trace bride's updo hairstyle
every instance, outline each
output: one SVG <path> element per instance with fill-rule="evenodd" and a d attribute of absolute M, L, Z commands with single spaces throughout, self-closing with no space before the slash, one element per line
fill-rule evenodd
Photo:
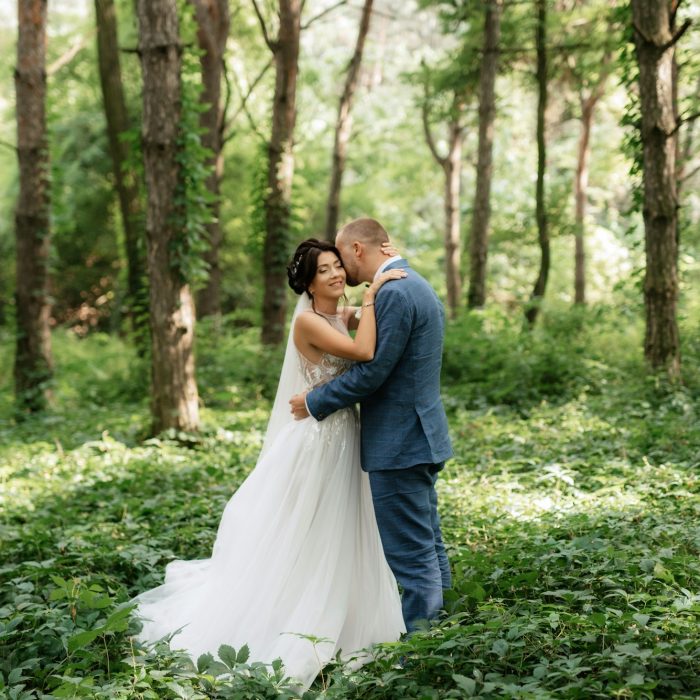
<path fill-rule="evenodd" d="M 306 292 L 310 299 L 312 296 L 308 290 L 311 283 L 316 275 L 318 256 L 324 252 L 333 252 L 342 263 L 342 259 L 340 253 L 334 244 L 327 241 L 322 241 L 311 237 L 301 242 L 297 248 L 287 269 L 289 285 L 295 293 L 300 295 Z"/>

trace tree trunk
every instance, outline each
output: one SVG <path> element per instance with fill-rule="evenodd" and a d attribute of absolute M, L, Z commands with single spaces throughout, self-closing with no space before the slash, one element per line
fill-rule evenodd
<path fill-rule="evenodd" d="M 672 379 L 680 375 L 680 351 L 676 309 L 678 297 L 678 282 L 677 259 L 678 254 L 677 227 L 678 203 L 675 160 L 676 156 L 677 121 L 674 108 L 673 63 L 675 50 L 670 23 L 669 3 L 665 0 L 632 0 L 636 53 L 638 62 L 641 110 L 641 137 L 643 148 L 643 183 L 644 193 L 643 214 L 645 229 L 646 270 L 644 284 L 646 315 L 645 357 L 654 369 L 665 368 Z"/>
<path fill-rule="evenodd" d="M 279 0 L 280 28 L 278 38 L 272 46 L 274 53 L 276 78 L 273 102 L 271 139 L 268 148 L 268 191 L 264 202 L 266 229 L 263 258 L 264 272 L 264 285 L 262 342 L 271 345 L 278 345 L 283 341 L 286 313 L 286 291 L 287 287 L 286 266 L 290 250 L 290 231 L 291 191 L 294 165 L 293 150 L 293 136 L 296 114 L 296 86 L 298 70 L 301 0 Z"/>
<path fill-rule="evenodd" d="M 354 94 L 358 83 L 365 41 L 369 29 L 372 10 L 373 0 L 365 0 L 355 50 L 349 66 L 343 93 L 340 100 L 336 126 L 332 165 L 331 181 L 327 207 L 326 236 L 327 240 L 334 240 L 338 227 L 341 185 L 345 166 L 347 149 L 351 130 L 351 112 Z"/>
<path fill-rule="evenodd" d="M 426 93 L 422 109 L 422 121 L 427 144 L 435 160 L 441 167 L 445 175 L 445 193 L 444 197 L 445 217 L 445 268 L 449 315 L 454 319 L 457 313 L 462 288 L 460 255 L 461 251 L 460 229 L 461 153 L 463 138 L 463 128 L 460 123 L 464 105 L 463 98 L 457 94 L 453 95 L 452 116 L 449 126 L 449 149 L 446 157 L 440 155 L 431 131 L 429 120 L 428 87 L 426 82 L 425 88 Z"/>
<path fill-rule="evenodd" d="M 48 384 L 52 374 L 51 340 L 49 326 L 50 305 L 48 283 L 48 258 L 50 237 L 49 220 L 49 169 L 45 111 L 46 81 L 45 61 L 47 0 L 18 0 L 18 30 L 17 63 L 15 73 L 19 186 L 19 193 L 15 217 L 16 251 L 16 351 L 14 369 L 15 392 L 18 415 L 43 409 L 50 394 Z"/>
<path fill-rule="evenodd" d="M 97 30 L 97 45 L 99 70 L 112 164 L 124 230 L 126 254 L 128 266 L 127 274 L 128 304 L 132 327 L 139 339 L 146 327 L 146 318 L 134 309 L 140 301 L 145 302 L 143 286 L 144 276 L 144 256 L 139 244 L 142 235 L 143 215 L 138 186 L 133 175 L 125 167 L 128 157 L 128 146 L 120 138 L 130 127 L 122 81 L 117 30 L 117 21 L 114 0 L 95 0 L 95 7 Z"/>
<path fill-rule="evenodd" d="M 536 40 L 537 61 L 536 76 L 538 87 L 537 130 L 538 162 L 536 189 L 536 218 L 538 230 L 538 240 L 541 252 L 540 270 L 525 314 L 528 322 L 532 327 L 536 319 L 546 288 L 550 264 L 550 246 L 547 223 L 545 192 L 546 152 L 545 129 L 545 120 L 547 100 L 547 73 L 546 28 L 547 17 L 546 8 L 546 0 L 537 0 L 537 17 Z"/>
<path fill-rule="evenodd" d="M 585 304 L 585 214 L 586 208 L 590 153 L 590 137 L 595 107 L 600 95 L 595 90 L 587 97 L 581 97 L 581 130 L 578 148 L 578 157 L 574 183 L 575 205 L 575 304 Z"/>
<path fill-rule="evenodd" d="M 495 88 L 500 36 L 500 19 L 503 0 L 495 0 L 487 4 L 485 11 L 484 47 L 480 76 L 478 159 L 476 175 L 476 186 L 470 244 L 470 284 L 468 294 L 468 308 L 478 308 L 485 306 L 489 224 L 491 211 L 490 202 L 490 193 L 493 167 L 492 160 L 495 108 Z"/>
<path fill-rule="evenodd" d="M 456 318 L 462 291 L 461 267 L 460 206 L 461 174 L 462 130 L 460 123 L 456 119 L 450 125 L 450 148 L 448 156 L 444 161 L 445 185 L 445 266 L 448 309 L 452 319 Z"/>
<path fill-rule="evenodd" d="M 143 119 L 142 136 L 144 164 L 148 201 L 146 227 L 148 246 L 148 262 L 152 351 L 152 416 L 154 433 L 169 428 L 196 430 L 198 426 L 198 397 L 194 374 L 193 342 L 194 338 L 194 306 L 189 287 L 172 261 L 170 253 L 174 241 L 181 232 L 177 230 L 175 222 L 175 196 L 181 174 L 178 162 L 178 134 L 181 105 L 181 46 L 179 41 L 177 6 L 176 0 L 138 0 L 139 46 L 143 77 Z"/>
<path fill-rule="evenodd" d="M 200 62 L 202 71 L 203 89 L 201 101 L 209 107 L 200 115 L 200 124 L 204 131 L 201 137 L 202 145 L 211 150 L 212 155 L 208 165 L 211 169 L 207 182 L 207 188 L 213 196 L 211 221 L 206 228 L 210 246 L 204 257 L 210 269 L 206 286 L 197 295 L 197 315 L 201 317 L 221 314 L 221 273 L 219 254 L 223 238 L 220 220 L 220 185 L 223 173 L 222 141 L 223 133 L 223 111 L 221 105 L 221 83 L 224 55 L 230 24 L 228 0 L 191 0 L 194 4 L 198 27 L 198 44 L 201 51 Z"/>

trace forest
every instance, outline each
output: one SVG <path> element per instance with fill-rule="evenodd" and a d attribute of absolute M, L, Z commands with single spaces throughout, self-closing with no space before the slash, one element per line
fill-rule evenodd
<path fill-rule="evenodd" d="M 0 697 L 18 700 L 61 698 L 294 698 L 302 695 L 279 665 L 250 662 L 248 649 L 226 646 L 195 661 L 166 644 L 136 645 L 131 597 L 160 583 L 168 561 L 208 557 L 224 505 L 256 465 L 279 376 L 294 299 L 285 269 L 298 242 L 309 237 L 332 240 L 343 223 L 364 216 L 379 219 L 400 252 L 435 288 L 447 313 L 441 388 L 455 453 L 437 483 L 453 583 L 438 624 L 378 648 L 373 662 L 354 670 L 338 659 L 326 667 L 303 698 L 697 698 L 700 684 L 700 5 L 682 0 L 6 0 L 0 4 L 0 350 Z"/>

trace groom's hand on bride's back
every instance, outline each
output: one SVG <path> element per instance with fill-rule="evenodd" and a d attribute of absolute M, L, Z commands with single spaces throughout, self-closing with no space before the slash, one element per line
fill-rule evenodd
<path fill-rule="evenodd" d="M 310 415 L 307 409 L 305 399 L 306 393 L 294 395 L 290 400 L 289 403 L 291 407 L 291 411 L 296 421 L 297 420 L 302 420 Z"/>

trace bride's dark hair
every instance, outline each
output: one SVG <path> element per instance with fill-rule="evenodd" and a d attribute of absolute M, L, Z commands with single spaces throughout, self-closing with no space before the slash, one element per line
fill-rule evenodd
<path fill-rule="evenodd" d="M 312 299 L 308 289 L 316 274 L 318 257 L 322 252 L 333 252 L 342 263 L 342 259 L 340 253 L 334 244 L 313 238 L 309 238 L 301 242 L 298 246 L 287 269 L 289 286 L 299 295 L 305 292 Z"/>

